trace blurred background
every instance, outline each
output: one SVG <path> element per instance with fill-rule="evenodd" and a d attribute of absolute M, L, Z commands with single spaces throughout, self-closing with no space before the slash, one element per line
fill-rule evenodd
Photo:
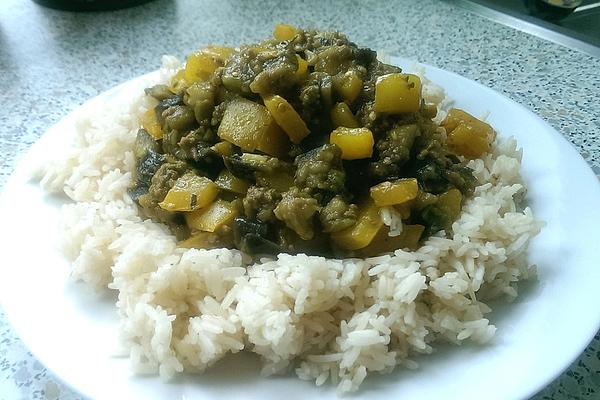
<path fill-rule="evenodd" d="M 462 3 L 473 3 L 487 8 L 558 32 L 596 46 L 600 46 L 600 1 L 596 0 L 468 0 L 463 0 Z"/>

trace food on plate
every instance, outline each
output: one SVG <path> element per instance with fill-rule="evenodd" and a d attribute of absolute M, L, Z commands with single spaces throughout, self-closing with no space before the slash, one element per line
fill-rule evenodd
<path fill-rule="evenodd" d="M 250 255 L 303 253 L 331 257 L 372 256 L 402 248 L 413 248 L 434 233 L 451 227 L 464 200 L 472 194 L 476 181 L 467 162 L 487 154 L 496 135 L 491 126 L 462 110 L 451 109 L 441 124 L 434 122 L 438 106 L 423 100 L 421 78 L 379 61 L 374 51 L 359 47 L 339 34 L 305 31 L 279 24 L 272 39 L 234 49 L 211 46 L 193 53 L 168 84 L 159 84 L 145 90 L 156 104 L 143 114 L 135 142 L 137 171 L 130 192 L 144 214 L 158 222 L 167 223 L 184 245 L 236 248 Z M 399 236 L 401 227 L 413 231 L 409 239 L 386 240 L 391 244 L 372 243 Z M 390 231 L 380 214 L 387 212 L 397 229 Z M 210 215 L 224 216 L 202 223 Z M 212 241 L 204 241 L 208 231 Z"/>
<path fill-rule="evenodd" d="M 512 300 L 517 296 L 518 282 L 535 276 L 535 267 L 527 263 L 527 245 L 542 227 L 525 203 L 526 187 L 520 176 L 521 152 L 512 138 L 498 137 L 492 126 L 463 109 L 451 108 L 443 90 L 417 70 L 410 73 L 377 60 L 374 51 L 357 46 L 340 33 L 305 30 L 288 25 L 276 25 L 273 39 L 233 49 L 213 45 L 190 54 L 185 64 L 165 55 L 162 70 L 133 82 L 78 123 L 69 154 L 44 165 L 41 183 L 48 191 L 64 192 L 72 201 L 62 207 L 62 249 L 73 265 L 73 277 L 94 287 L 117 291 L 121 339 L 135 372 L 157 374 L 167 379 L 182 371 L 202 372 L 229 353 L 248 351 L 260 355 L 263 375 L 294 371 L 301 379 L 335 383 L 340 392 L 355 391 L 370 372 L 388 373 L 398 366 L 415 369 L 414 355 L 432 353 L 438 343 L 489 342 L 497 329 L 487 317 L 490 299 Z"/>

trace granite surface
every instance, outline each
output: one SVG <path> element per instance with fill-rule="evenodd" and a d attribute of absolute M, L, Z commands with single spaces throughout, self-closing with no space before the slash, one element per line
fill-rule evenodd
<path fill-rule="evenodd" d="M 575 146 L 596 173 L 600 175 L 600 72 L 600 60 L 497 24 L 458 8 L 450 2 L 426 0 L 420 2 L 366 1 L 290 1 L 280 4 L 274 1 L 226 1 L 158 0 L 142 6 L 114 12 L 96 13 L 69 13 L 43 8 L 28 0 L 3 0 L 0 10 L 0 150 L 3 156 L 0 162 L 0 187 L 4 186 L 19 158 L 49 127 L 86 100 L 122 82 L 157 68 L 162 54 L 173 54 L 182 58 L 196 48 L 213 43 L 232 45 L 257 40 L 270 34 L 274 22 L 286 22 L 307 27 L 341 30 L 362 45 L 380 49 L 453 71 L 499 91 L 533 111 L 551 124 Z M 28 351 L 17 337 L 0 310 L 0 399 L 77 399 L 81 398 L 42 366 Z M 553 383 L 541 391 L 534 399 L 600 399 L 600 341 L 598 335 L 582 356 Z"/>

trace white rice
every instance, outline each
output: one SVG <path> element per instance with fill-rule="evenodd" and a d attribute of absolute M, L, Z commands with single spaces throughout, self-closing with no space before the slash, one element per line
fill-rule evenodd
<path fill-rule="evenodd" d="M 314 256 L 281 254 L 275 259 L 252 265 L 238 250 L 204 250 L 176 248 L 176 240 L 163 225 L 144 219 L 126 193 L 135 165 L 132 149 L 140 115 L 153 104 L 140 89 L 159 82 L 141 82 L 137 97 L 118 96 L 100 110 L 79 121 L 71 155 L 46 166 L 41 183 L 48 191 L 63 192 L 74 201 L 63 206 L 63 252 L 73 263 L 73 277 L 96 287 L 118 290 L 117 308 L 121 319 L 120 333 L 136 373 L 158 374 L 167 379 L 182 371 L 202 371 L 227 354 L 245 350 L 261 355 L 264 375 L 294 370 L 301 379 L 314 380 L 318 386 L 331 379 L 341 392 L 355 391 L 370 372 L 388 373 L 399 365 L 412 369 L 418 366 L 410 357 L 418 353 L 431 353 L 436 341 L 485 343 L 492 338 L 497 328 L 484 316 L 491 310 L 482 300 L 501 298 L 511 301 L 517 295 L 517 282 L 535 276 L 535 268 L 527 264 L 526 251 L 530 239 L 538 233 L 542 225 L 535 220 L 530 209 L 518 207 L 526 191 L 519 174 L 521 154 L 512 138 L 495 144 L 490 154 L 469 163 L 479 183 L 473 198 L 467 200 L 451 234 L 441 232 L 428 239 L 416 252 L 401 251 L 368 259 L 331 260 Z M 175 59 L 166 56 L 159 81 L 165 83 L 179 65 Z M 398 216 L 386 210 L 381 217 L 396 235 L 402 231 Z M 442 88 L 426 85 L 425 93 L 433 102 L 447 104 Z"/>

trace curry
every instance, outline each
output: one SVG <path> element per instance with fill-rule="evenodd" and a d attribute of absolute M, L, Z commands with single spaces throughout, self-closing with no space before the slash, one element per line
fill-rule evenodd
<path fill-rule="evenodd" d="M 441 230 L 449 230 L 459 214 L 463 200 L 473 192 L 475 180 L 465 161 L 485 155 L 496 135 L 489 125 L 458 109 L 451 110 L 440 126 L 433 121 L 438 109 L 423 100 L 420 78 L 377 60 L 375 52 L 352 43 L 341 33 L 304 30 L 287 25 L 277 25 L 272 39 L 234 49 L 212 46 L 190 54 L 184 67 L 174 75 L 169 85 L 158 85 L 145 90 L 157 103 L 143 116 L 135 145 L 137 172 L 130 194 L 146 216 L 169 225 L 183 247 L 211 248 L 220 247 L 237 248 L 249 254 L 304 253 L 332 257 L 371 256 L 403 248 L 414 248 L 426 237 Z M 401 220 L 402 232 L 392 232 L 380 214 L 386 210 Z"/>

